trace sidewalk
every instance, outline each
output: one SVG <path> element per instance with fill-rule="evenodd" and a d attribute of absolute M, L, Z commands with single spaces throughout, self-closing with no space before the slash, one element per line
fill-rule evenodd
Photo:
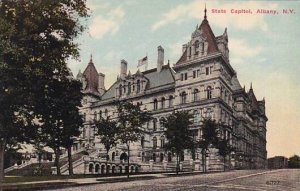
<path fill-rule="evenodd" d="M 136 175 L 132 174 L 128 180 L 127 175 L 118 176 L 102 177 L 85 178 L 69 179 L 54 180 L 44 181 L 25 182 L 11 183 L 4 183 L 3 186 L 4 190 L 34 190 L 50 188 L 60 188 L 74 186 L 78 186 L 96 184 L 100 184 L 118 182 L 122 182 L 138 180 L 146 180 L 160 178 L 164 178 L 176 175 L 176 173 L 172 172 L 168 173 L 161 173 L 140 174 Z M 179 174 L 199 174 L 199 172 L 182 172 Z"/>

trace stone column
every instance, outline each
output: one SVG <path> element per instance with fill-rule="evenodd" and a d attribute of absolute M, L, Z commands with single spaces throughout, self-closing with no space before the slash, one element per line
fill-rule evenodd
<path fill-rule="evenodd" d="M 165 159 L 163 162 L 163 169 L 166 170 L 167 170 L 167 165 L 168 163 Z"/>
<path fill-rule="evenodd" d="M 149 165 L 150 169 L 150 172 L 154 171 L 153 170 L 153 162 L 155 162 L 151 159 L 150 161 L 149 159 L 149 163 L 150 167 Z"/>
<path fill-rule="evenodd" d="M 194 170 L 196 171 L 200 171 L 200 161 L 201 160 L 197 159 L 195 161 L 195 166 Z"/>

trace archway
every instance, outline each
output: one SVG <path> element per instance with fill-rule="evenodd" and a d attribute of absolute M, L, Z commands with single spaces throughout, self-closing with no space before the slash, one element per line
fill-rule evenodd
<path fill-rule="evenodd" d="M 93 173 L 94 169 L 94 164 L 90 163 L 92 164 L 89 164 L 89 172 L 92 173 Z"/>
<path fill-rule="evenodd" d="M 120 156 L 120 160 L 123 161 L 121 160 L 127 161 L 128 156 L 127 155 L 126 153 L 122 153 Z"/>
<path fill-rule="evenodd" d="M 134 166 L 131 166 L 131 173 L 135 172 L 134 171 Z"/>
<path fill-rule="evenodd" d="M 101 174 L 104 174 L 105 166 L 106 165 L 101 165 Z"/>
<path fill-rule="evenodd" d="M 107 165 L 106 170 L 106 174 L 109 174 L 110 172 L 110 165 Z"/>
<path fill-rule="evenodd" d="M 100 166 L 101 165 L 97 164 L 95 166 L 95 173 L 99 173 Z"/>
<path fill-rule="evenodd" d="M 160 162 L 163 162 L 164 158 L 164 154 L 162 153 L 160 153 Z"/>
<path fill-rule="evenodd" d="M 168 152 L 168 162 L 171 162 L 172 160 L 172 153 Z"/>
<path fill-rule="evenodd" d="M 119 173 L 122 174 L 122 166 L 119 166 Z"/>
<path fill-rule="evenodd" d="M 153 153 L 153 161 L 156 162 L 156 153 Z"/>

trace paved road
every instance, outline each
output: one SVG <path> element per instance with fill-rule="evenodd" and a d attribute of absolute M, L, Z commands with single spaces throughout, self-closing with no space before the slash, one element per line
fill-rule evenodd
<path fill-rule="evenodd" d="M 139 191 L 143 190 L 148 191 L 172 191 L 190 191 L 194 190 L 217 191 L 236 191 L 241 190 L 250 191 L 259 191 L 268 190 L 277 191 L 300 190 L 300 170 L 286 169 L 281 170 L 266 171 L 260 170 L 252 170 L 234 171 L 221 173 L 203 174 L 185 176 L 175 177 L 171 177 L 147 180 L 138 180 L 130 182 L 104 183 L 86 186 L 72 187 L 74 188 L 55 189 L 58 191 L 91 191 L 110 190 L 114 191 L 118 190 L 129 191 Z"/>

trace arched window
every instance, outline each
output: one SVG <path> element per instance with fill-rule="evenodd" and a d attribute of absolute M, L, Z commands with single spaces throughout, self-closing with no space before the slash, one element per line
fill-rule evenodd
<path fill-rule="evenodd" d="M 185 104 L 187 101 L 187 96 L 186 92 L 182 92 L 180 96 L 181 96 L 181 104 Z"/>
<path fill-rule="evenodd" d="M 137 93 L 141 92 L 140 91 L 140 80 L 137 80 Z"/>
<path fill-rule="evenodd" d="M 197 39 L 195 42 L 195 54 L 198 55 L 199 53 L 198 48 L 199 50 L 199 41 Z"/>
<path fill-rule="evenodd" d="M 99 120 L 101 120 L 102 116 L 102 111 L 100 109 L 99 114 Z"/>
<path fill-rule="evenodd" d="M 162 97 L 161 102 L 161 107 L 162 109 L 165 108 L 165 99 L 166 98 Z"/>
<path fill-rule="evenodd" d="M 122 96 L 122 85 L 120 83 L 119 88 L 119 96 Z"/>
<path fill-rule="evenodd" d="M 113 152 L 112 155 L 112 161 L 116 160 L 115 159 L 115 152 Z"/>
<path fill-rule="evenodd" d="M 169 98 L 169 107 L 173 107 L 173 99 L 174 99 L 172 95 L 170 95 Z"/>
<path fill-rule="evenodd" d="M 157 129 L 157 119 L 155 119 L 157 118 L 153 119 L 153 131 L 156 131 Z"/>
<path fill-rule="evenodd" d="M 198 101 L 199 99 L 199 90 L 198 89 L 194 89 L 193 94 L 193 99 L 194 101 Z"/>
<path fill-rule="evenodd" d="M 207 99 L 211 99 L 212 97 L 212 90 L 211 86 L 208 86 L 207 89 Z"/>
<path fill-rule="evenodd" d="M 154 110 L 157 110 L 158 108 L 158 103 L 157 99 L 154 99 L 154 103 L 153 101 L 154 106 Z"/>
<path fill-rule="evenodd" d="M 132 93 L 131 92 L 131 84 L 132 83 L 128 82 L 128 94 Z"/>
<path fill-rule="evenodd" d="M 153 137 L 153 149 L 156 149 L 157 147 L 157 138 L 155 137 Z"/>
<path fill-rule="evenodd" d="M 153 161 L 156 162 L 156 153 L 153 153 Z"/>
<path fill-rule="evenodd" d="M 144 148 L 145 139 L 143 135 L 141 138 L 141 147 Z"/>
<path fill-rule="evenodd" d="M 203 55 L 204 51 L 204 42 L 201 42 L 201 46 L 200 44 L 201 48 L 201 52 Z"/>
<path fill-rule="evenodd" d="M 199 48 L 199 41 L 197 39 L 195 42 L 195 47 L 196 49 Z"/>
<path fill-rule="evenodd" d="M 165 144 L 165 137 L 163 136 L 162 135 L 160 139 L 161 143 L 161 148 L 164 148 Z"/>
<path fill-rule="evenodd" d="M 97 118 L 97 112 L 95 110 L 94 115 L 94 119 L 96 122 Z"/>

